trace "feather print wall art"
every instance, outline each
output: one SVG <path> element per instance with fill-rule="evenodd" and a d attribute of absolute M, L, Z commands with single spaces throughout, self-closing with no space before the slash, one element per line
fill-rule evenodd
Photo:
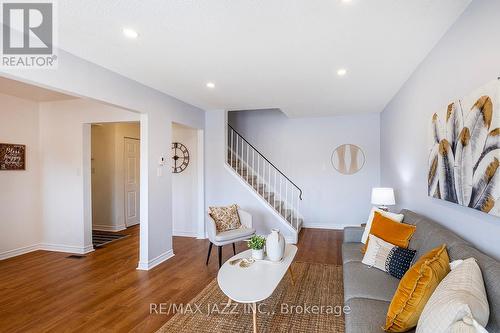
<path fill-rule="evenodd" d="M 500 216 L 500 80 L 496 80 L 479 89 L 467 97 L 453 101 L 441 112 L 433 114 L 431 122 L 431 145 L 429 150 L 428 171 L 428 195 L 432 197 L 445 200 L 478 210 L 496 216 Z"/>

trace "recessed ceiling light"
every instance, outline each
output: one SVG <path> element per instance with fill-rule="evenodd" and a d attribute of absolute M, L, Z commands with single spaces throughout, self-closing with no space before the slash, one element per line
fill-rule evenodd
<path fill-rule="evenodd" d="M 124 28 L 123 30 L 123 34 L 128 38 L 132 39 L 136 39 L 138 37 L 138 33 L 134 30 L 130 28 Z"/>
<path fill-rule="evenodd" d="M 347 74 L 347 70 L 343 68 L 339 69 L 338 68 L 337 75 L 340 76 L 345 76 Z"/>
<path fill-rule="evenodd" d="M 206 87 L 211 89 L 215 88 L 215 84 L 212 82 L 208 82 L 207 84 L 206 82 Z"/>

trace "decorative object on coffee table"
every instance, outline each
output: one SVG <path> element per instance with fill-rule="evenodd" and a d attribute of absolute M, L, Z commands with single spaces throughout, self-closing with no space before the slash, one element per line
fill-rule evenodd
<path fill-rule="evenodd" d="M 266 251 L 268 260 L 275 262 L 280 261 L 283 257 L 285 249 L 285 240 L 283 236 L 278 229 L 272 229 L 270 234 L 266 237 Z"/>
<path fill-rule="evenodd" d="M 252 254 L 252 258 L 258 260 L 263 260 L 264 258 L 264 247 L 266 243 L 266 239 L 262 236 L 257 235 L 253 235 L 248 242 L 248 246 L 251 250 Z"/>

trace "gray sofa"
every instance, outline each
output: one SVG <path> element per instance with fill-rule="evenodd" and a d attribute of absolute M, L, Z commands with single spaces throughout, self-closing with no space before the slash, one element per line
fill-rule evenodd
<path fill-rule="evenodd" d="M 342 248 L 343 265 L 344 297 L 345 305 L 349 306 L 351 311 L 345 315 L 345 323 L 346 333 L 364 333 L 383 332 L 382 327 L 385 323 L 386 314 L 391 300 L 399 284 L 399 280 L 375 268 L 371 268 L 361 263 L 363 256 L 361 252 L 362 245 L 360 242 L 364 227 L 349 227 L 344 229 L 344 242 Z M 484 254 L 446 228 L 425 217 L 408 210 L 401 211 L 404 216 L 404 223 L 415 225 L 417 228 L 410 242 L 410 248 L 417 250 L 417 259 L 430 250 L 445 243 L 451 260 L 475 257 L 481 268 L 490 306 L 490 318 L 486 328 L 491 333 L 500 331 L 500 262 Z"/>

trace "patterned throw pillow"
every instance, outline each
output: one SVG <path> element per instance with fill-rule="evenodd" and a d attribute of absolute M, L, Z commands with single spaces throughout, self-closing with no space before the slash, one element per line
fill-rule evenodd
<path fill-rule="evenodd" d="M 227 207 L 209 207 L 209 215 L 214 221 L 216 225 L 217 232 L 227 231 L 240 228 L 241 224 L 240 219 L 238 213 L 238 206 L 235 204 Z"/>
<path fill-rule="evenodd" d="M 371 234 L 369 236 L 368 247 L 362 261 L 366 265 L 377 268 L 399 279 L 401 279 L 406 272 L 410 267 L 417 251 L 410 249 L 404 249 L 389 243 Z"/>

